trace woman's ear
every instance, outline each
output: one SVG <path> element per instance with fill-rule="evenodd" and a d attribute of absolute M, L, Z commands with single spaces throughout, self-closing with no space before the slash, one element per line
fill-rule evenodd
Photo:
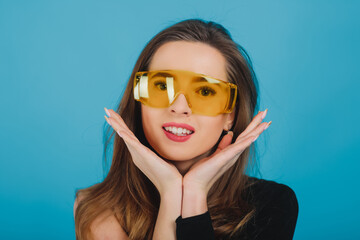
<path fill-rule="evenodd" d="M 223 129 L 226 131 L 228 131 L 232 128 L 234 119 L 235 117 L 235 111 L 232 112 L 227 114 Z"/>

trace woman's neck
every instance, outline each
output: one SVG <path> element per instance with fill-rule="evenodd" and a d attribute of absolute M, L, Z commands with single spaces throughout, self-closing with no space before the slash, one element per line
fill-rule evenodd
<path fill-rule="evenodd" d="M 173 160 L 167 160 L 168 162 L 173 164 L 178 170 L 180 173 L 180 174 L 184 176 L 191 168 L 192 166 L 200 160 L 209 156 L 211 152 L 211 150 L 208 151 L 192 159 L 188 160 L 177 161 Z"/>
<path fill-rule="evenodd" d="M 169 160 L 168 162 L 172 163 L 178 170 L 183 177 L 187 172 L 188 172 L 191 167 L 195 162 L 193 160 L 177 161 Z"/>

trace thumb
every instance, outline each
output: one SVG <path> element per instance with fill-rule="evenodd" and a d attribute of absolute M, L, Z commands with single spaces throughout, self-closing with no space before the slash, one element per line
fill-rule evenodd
<path fill-rule="evenodd" d="M 230 145 L 233 137 L 233 133 L 232 131 L 228 131 L 228 132 L 221 140 L 218 146 L 216 152 L 215 150 L 215 154 L 225 148 L 229 145 Z"/>

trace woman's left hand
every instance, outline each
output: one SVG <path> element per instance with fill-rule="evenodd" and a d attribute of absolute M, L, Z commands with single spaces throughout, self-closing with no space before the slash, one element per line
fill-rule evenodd
<path fill-rule="evenodd" d="M 230 167 L 234 165 L 238 158 L 242 153 L 265 129 L 270 124 L 266 122 L 261 123 L 263 114 L 265 112 L 259 112 L 244 131 L 237 137 L 236 141 L 232 144 L 231 143 L 233 137 L 232 133 L 225 135 L 219 144 L 217 150 L 210 156 L 200 160 L 191 167 L 189 171 L 185 175 L 183 181 L 184 193 L 189 192 L 206 197 L 208 192 L 211 187 Z"/>

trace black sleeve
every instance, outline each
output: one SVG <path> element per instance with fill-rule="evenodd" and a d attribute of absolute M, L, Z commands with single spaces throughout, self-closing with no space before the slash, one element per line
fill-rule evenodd
<path fill-rule="evenodd" d="M 203 214 L 198 215 L 189 217 L 187 218 L 182 218 L 180 215 L 176 220 L 176 234 L 177 240 L 213 240 L 215 239 L 214 234 L 214 232 L 210 215 L 208 211 Z"/>
<path fill-rule="evenodd" d="M 238 235 L 237 233 L 234 238 L 230 238 L 233 240 L 253 239 L 254 240 L 268 240 L 272 239 L 283 240 L 291 240 L 293 237 L 298 215 L 298 202 L 294 191 L 289 187 L 283 184 L 278 184 L 270 188 L 272 190 L 261 196 L 261 204 L 257 206 L 257 211 L 255 216 Z M 267 198 L 270 200 L 263 200 Z"/>
<path fill-rule="evenodd" d="M 256 195 L 254 202 L 256 209 L 255 217 L 250 220 L 245 226 L 230 239 L 233 240 L 269 240 L 273 239 L 280 240 L 291 240 L 293 237 L 298 215 L 298 202 L 294 191 L 289 187 L 283 184 L 262 184 L 263 191 Z M 206 213 L 190 217 L 183 219 L 180 215 L 176 220 L 176 232 L 177 240 L 214 240 L 215 238 L 211 218 L 209 212 Z"/>

